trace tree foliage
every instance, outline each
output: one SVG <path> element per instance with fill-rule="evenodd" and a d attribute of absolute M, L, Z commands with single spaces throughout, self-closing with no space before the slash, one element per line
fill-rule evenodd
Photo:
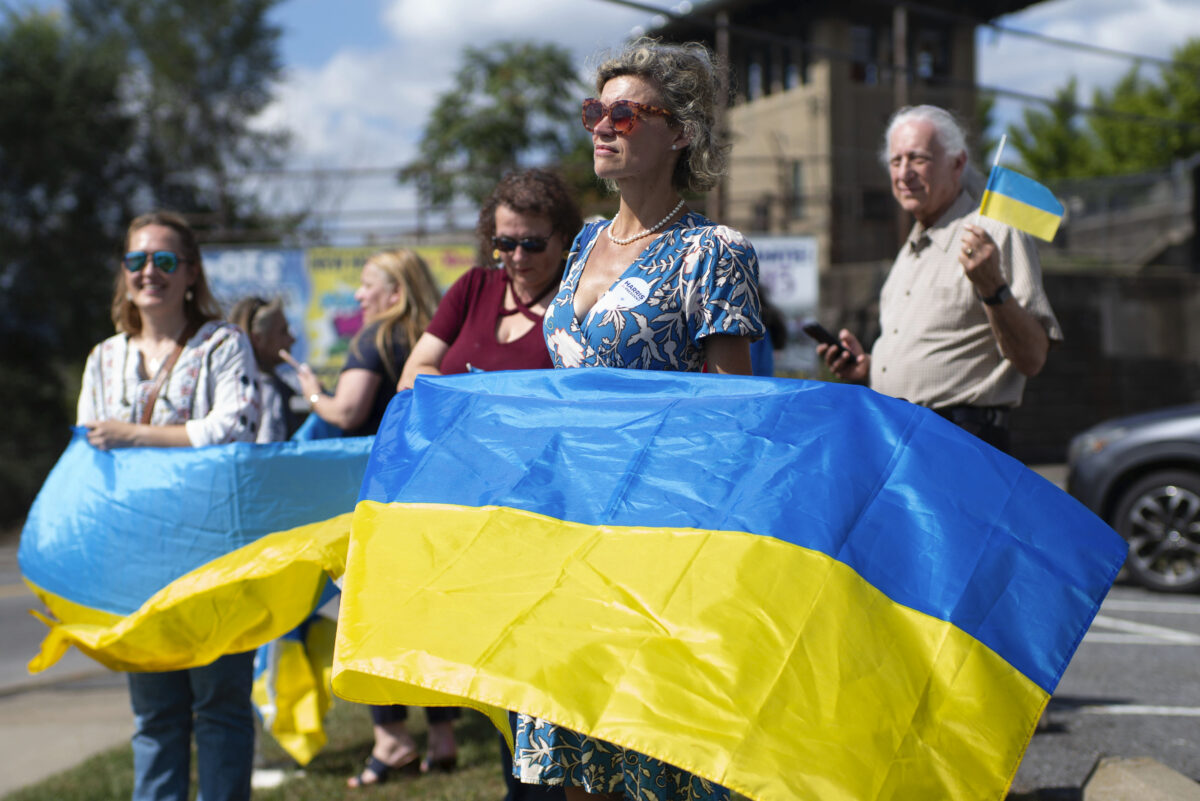
<path fill-rule="evenodd" d="M 1136 66 L 1130 69 L 1111 90 L 1096 90 L 1092 105 L 1103 113 L 1091 120 L 1091 128 L 1098 145 L 1100 171 L 1114 173 L 1143 171 L 1162 167 L 1200 151 L 1200 39 L 1192 39 L 1173 53 L 1172 64 L 1161 69 L 1156 80 L 1144 78 Z M 1157 125 L 1134 117 L 1162 120 Z"/>
<path fill-rule="evenodd" d="M 1072 76 L 1065 86 L 1055 91 L 1054 99 L 1047 110 L 1028 108 L 1023 111 L 1023 126 L 1019 128 L 1010 126 L 1008 131 L 1009 141 L 1020 156 L 1023 169 L 1034 177 L 1043 180 L 1079 177 L 1091 174 L 1095 163 L 1094 145 L 1084 130 L 1082 121 L 1078 114 L 1076 101 L 1077 79 Z"/>
<path fill-rule="evenodd" d="M 8 436 L 0 440 L 0 526 L 20 516 L 66 439 L 83 361 L 91 345 L 113 332 L 109 312 L 116 262 L 125 226 L 134 213 L 169 206 L 218 231 L 258 214 L 253 200 L 238 193 L 230 172 L 277 158 L 284 139 L 252 129 L 251 118 L 265 106 L 278 73 L 277 29 L 267 23 L 266 12 L 279 0 L 69 0 L 65 13 L 0 10 L 0 242 L 0 400 L 7 411 Z"/>
<path fill-rule="evenodd" d="M 224 232 L 262 216 L 254 198 L 238 191 L 231 175 L 250 167 L 278 164 L 287 145 L 287 134 L 256 129 L 251 122 L 272 100 L 272 89 L 283 73 L 277 45 L 282 30 L 267 17 L 277 0 L 68 0 L 70 19 L 90 39 L 124 44 L 130 61 L 122 86 L 125 99 L 134 110 L 135 143 L 130 156 L 150 206 L 171 208 L 189 214 L 198 228 Z"/>
<path fill-rule="evenodd" d="M 55 16 L 34 13 L 21 17 L 9 15 L 0 28 L 0 216 L 5 222 L 0 228 L 0 400 L 7 412 L 5 424 L 9 434 L 0 446 L 0 524 L 4 524 L 29 499 L 65 441 L 71 414 L 56 356 L 67 353 L 85 353 L 106 323 L 112 272 L 103 257 L 111 255 L 114 240 L 127 213 L 126 201 L 134 185 L 127 179 L 125 155 L 132 141 L 132 123 L 120 99 L 119 85 L 126 66 L 123 51 L 78 35 Z"/>
<path fill-rule="evenodd" d="M 579 123 L 579 103 L 582 88 L 568 52 L 557 45 L 522 42 L 505 42 L 484 48 L 466 47 L 452 88 L 440 96 L 425 125 L 419 147 L 420 156 L 400 172 L 400 181 L 416 183 L 426 203 L 445 205 L 460 197 L 480 203 L 505 173 L 522 166 L 545 165 L 558 167 L 575 186 L 590 184 L 592 177 L 587 137 Z"/>
<path fill-rule="evenodd" d="M 1156 76 L 1147 77 L 1144 68 L 1134 64 L 1111 89 L 1096 89 L 1092 98 L 1092 112 L 1084 116 L 1076 106 L 1077 80 L 1073 77 L 1058 91 L 1047 110 L 1026 109 L 1021 126 L 1009 126 L 1009 137 L 1021 157 L 1023 170 L 1041 180 L 1138 172 L 1160 169 L 1200 151 L 1200 39 L 1191 39 L 1173 52 L 1171 63 L 1159 69 Z"/>

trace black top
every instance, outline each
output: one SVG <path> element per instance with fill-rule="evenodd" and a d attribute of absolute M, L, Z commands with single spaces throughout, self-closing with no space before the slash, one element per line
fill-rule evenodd
<path fill-rule="evenodd" d="M 369 415 L 359 427 L 346 432 L 346 436 L 367 436 L 376 434 L 389 403 L 395 394 L 399 374 L 407 358 L 409 349 L 402 335 L 392 345 L 391 372 L 385 364 L 375 342 L 375 335 L 380 323 L 369 323 L 359 332 L 351 343 L 348 355 L 342 371 L 350 369 L 365 369 L 377 374 L 381 379 Z"/>

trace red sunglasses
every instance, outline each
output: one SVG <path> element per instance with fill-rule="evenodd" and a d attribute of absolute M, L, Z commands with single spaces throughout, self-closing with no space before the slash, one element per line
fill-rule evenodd
<path fill-rule="evenodd" d="M 634 127 L 639 115 L 648 114 L 659 115 L 669 118 L 673 115 L 665 109 L 628 100 L 618 100 L 610 105 L 606 105 L 596 98 L 588 98 L 582 102 L 582 122 L 587 131 L 592 132 L 603 120 L 607 115 L 615 132 L 621 134 L 628 134 Z"/>

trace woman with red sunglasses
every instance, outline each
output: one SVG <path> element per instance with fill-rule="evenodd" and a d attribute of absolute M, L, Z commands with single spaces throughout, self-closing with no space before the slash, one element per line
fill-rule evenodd
<path fill-rule="evenodd" d="M 583 126 L 592 134 L 595 174 L 619 194 L 619 208 L 612 220 L 589 224 L 574 241 L 562 287 L 546 312 L 544 332 L 555 367 L 598 366 L 750 374 L 749 342 L 763 335 L 757 291 L 757 257 L 751 244 L 738 232 L 713 222 L 688 207 L 683 192 L 703 192 L 715 186 L 725 169 L 728 148 L 714 136 L 718 81 L 711 55 L 702 45 L 667 45 L 643 38 L 600 67 L 595 85 L 599 96 L 583 101 Z"/>
<path fill-rule="evenodd" d="M 555 367 L 602 367 L 751 374 L 750 342 L 764 334 L 757 288 L 757 258 L 753 247 L 739 232 L 715 223 L 688 207 L 683 192 L 703 192 L 716 184 L 725 167 L 727 148 L 714 137 L 718 81 L 711 54 L 700 45 L 668 45 L 643 38 L 600 66 L 596 80 L 597 97 L 583 101 L 583 125 L 592 135 L 595 174 L 619 192 L 619 208 L 613 219 L 587 225 L 574 241 L 560 291 L 545 314 L 544 333 Z M 526 715 L 518 716 L 513 772 L 525 783 L 564 786 L 568 801 L 593 798 L 681 801 L 724 801 L 727 789 L 647 755 Z"/>

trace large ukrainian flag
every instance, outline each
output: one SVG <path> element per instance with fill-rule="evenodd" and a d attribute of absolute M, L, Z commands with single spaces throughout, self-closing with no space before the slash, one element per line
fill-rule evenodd
<path fill-rule="evenodd" d="M 295 628 L 313 611 L 330 576 L 339 576 L 343 568 L 353 507 L 371 447 L 370 437 L 257 445 L 248 443 L 200 448 L 132 448 L 101 451 L 88 445 L 84 429 L 78 429 L 34 502 L 22 533 L 18 556 L 23 578 L 54 616 L 40 654 L 29 663 L 33 673 L 51 666 L 71 644 L 112 670 L 159 671 L 205 665 L 223 654 L 250 650 Z"/>
<path fill-rule="evenodd" d="M 926 410 L 856 387 L 810 382 L 594 369 L 494 373 L 419 380 L 414 391 L 397 396 L 379 433 L 354 518 L 334 660 L 334 692 L 358 702 L 474 705 L 505 727 L 502 709 L 519 710 L 661 758 L 756 799 L 1003 798 L 1041 712 L 1124 559 L 1125 545 L 1115 533 L 1072 499 L 1024 467 Z"/>

